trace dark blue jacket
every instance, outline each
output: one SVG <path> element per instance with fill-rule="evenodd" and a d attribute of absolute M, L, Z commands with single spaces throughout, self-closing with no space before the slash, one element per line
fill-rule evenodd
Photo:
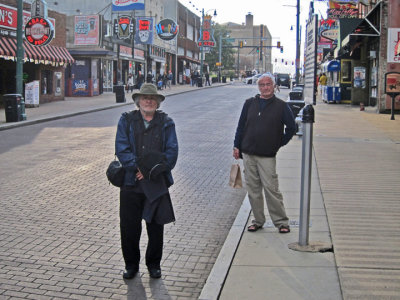
<path fill-rule="evenodd" d="M 125 169 L 126 171 L 124 183 L 125 186 L 135 186 L 136 184 L 137 160 L 138 158 L 136 154 L 133 122 L 130 122 L 129 127 L 129 135 L 127 132 L 128 122 L 127 117 L 127 113 L 123 113 L 118 124 L 115 143 L 115 152 L 119 160 Z M 167 116 L 162 129 L 162 140 L 163 144 L 162 151 L 166 157 L 169 170 L 172 170 L 175 166 L 178 155 L 178 143 L 175 128 L 175 124 L 170 117 Z M 168 187 L 174 183 L 171 171 L 168 171 L 166 178 Z M 158 111 L 155 113 L 162 113 Z"/>

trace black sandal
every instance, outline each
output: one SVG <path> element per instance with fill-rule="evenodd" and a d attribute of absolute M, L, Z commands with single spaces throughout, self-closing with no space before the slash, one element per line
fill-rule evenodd
<path fill-rule="evenodd" d="M 254 232 L 262 228 L 262 226 L 256 224 L 252 224 L 248 226 L 247 230 L 251 232 Z"/>
<path fill-rule="evenodd" d="M 288 233 L 290 232 L 290 228 L 289 225 L 280 225 L 279 228 L 279 233 Z"/>

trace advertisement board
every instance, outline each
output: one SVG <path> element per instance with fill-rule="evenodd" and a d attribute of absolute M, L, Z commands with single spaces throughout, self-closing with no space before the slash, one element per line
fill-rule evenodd
<path fill-rule="evenodd" d="M 304 99 L 307 104 L 316 104 L 316 71 L 317 53 L 318 21 L 318 16 L 313 14 L 307 23 L 306 36 L 305 61 L 305 78 Z"/>
<path fill-rule="evenodd" d="M 74 45 L 99 45 L 99 36 L 100 28 L 99 15 L 89 15 L 87 16 L 75 16 L 74 27 Z"/>
<path fill-rule="evenodd" d="M 37 80 L 25 84 L 25 104 L 27 107 L 32 106 L 34 107 L 39 106 L 39 95 L 40 85 L 38 80 Z"/>
<path fill-rule="evenodd" d="M 121 11 L 140 10 L 144 10 L 145 8 L 144 0 L 112 0 L 112 11 Z"/>
<path fill-rule="evenodd" d="M 400 63 L 400 28 L 388 28 L 387 51 L 387 62 L 390 63 Z"/>

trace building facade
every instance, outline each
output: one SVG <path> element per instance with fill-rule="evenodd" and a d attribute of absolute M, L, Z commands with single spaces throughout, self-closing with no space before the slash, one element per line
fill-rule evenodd
<path fill-rule="evenodd" d="M 177 67 L 177 38 L 167 41 L 160 38 L 155 30 L 157 23 L 166 18 L 177 21 L 177 0 L 144 0 L 144 10 L 113 11 L 111 0 L 84 1 L 80 0 L 71 0 L 69 1 L 48 1 L 49 7 L 65 13 L 67 17 L 67 25 L 66 29 L 67 47 L 76 62 L 66 69 L 67 79 L 66 85 L 69 96 L 92 96 L 107 92 L 112 92 L 115 85 L 125 85 L 131 73 L 136 80 L 141 75 L 152 74 L 154 79 L 160 74 L 171 71 L 175 76 Z M 124 22 L 130 22 L 134 31 L 126 36 Z M 143 31 L 143 35 L 136 34 L 144 24 L 148 27 L 148 33 Z"/>
<path fill-rule="evenodd" d="M 48 20 L 53 24 L 55 34 L 53 39 L 48 45 L 42 46 L 33 46 L 25 40 L 23 41 L 24 55 L 23 74 L 24 86 L 34 84 L 36 87 L 34 91 L 35 94 L 34 101 L 29 97 L 25 99 L 27 106 L 58 100 L 63 100 L 65 95 L 65 68 L 74 62 L 74 60 L 66 48 L 66 15 L 50 10 L 48 12 Z M 16 93 L 16 67 L 17 45 L 16 37 L 17 23 L 17 0 L 2 0 L 0 6 L 1 15 L 8 18 L 1 18 L 0 23 L 0 95 L 12 93 Z M 28 3 L 23 3 L 23 17 L 24 25 L 31 17 L 31 5 Z"/>
<path fill-rule="evenodd" d="M 346 103 L 376 107 L 377 112 L 385 112 L 392 109 L 391 98 L 385 94 L 385 73 L 390 72 L 400 72 L 400 48 L 396 58 L 395 47 L 400 41 L 400 2 L 396 0 L 372 0 L 368 1 L 361 1 L 353 8 L 351 16 L 342 13 L 331 21 L 329 27 L 318 30 L 323 37 L 334 36 L 331 40 L 332 44 L 330 51 L 324 51 L 325 54 L 320 66 L 328 66 L 333 60 L 338 66 L 334 72 L 328 72 L 329 84 L 338 88 L 340 101 Z M 393 106 L 395 110 L 400 110 L 400 101 L 398 96 Z M 331 7 L 328 16 L 333 13 Z M 340 13 L 340 8 L 333 11 Z"/>
<path fill-rule="evenodd" d="M 233 45 L 238 47 L 238 60 L 236 67 L 239 74 L 243 74 L 247 71 L 255 70 L 260 73 L 268 72 L 272 73 L 271 53 L 272 39 L 271 35 L 266 25 L 253 25 L 253 15 L 250 13 L 246 15 L 246 22 L 242 24 L 238 24 L 230 22 L 222 24 L 222 25 L 227 27 L 228 31 L 230 31 L 230 38 L 235 39 Z"/>
<path fill-rule="evenodd" d="M 178 23 L 180 29 L 178 39 L 178 55 L 177 59 L 178 83 L 182 84 L 185 83 L 190 83 L 190 79 L 191 75 L 197 72 L 200 73 L 200 49 L 197 44 L 199 38 L 201 23 L 201 18 L 192 12 L 186 7 L 180 3 L 178 3 Z"/>

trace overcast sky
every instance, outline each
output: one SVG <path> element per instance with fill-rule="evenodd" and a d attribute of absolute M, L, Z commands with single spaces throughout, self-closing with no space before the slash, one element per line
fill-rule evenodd
<path fill-rule="evenodd" d="M 275 48 L 273 48 L 272 55 L 272 63 L 277 58 L 279 63 L 275 65 L 275 72 L 287 71 L 294 74 L 294 68 L 290 64 L 295 61 L 296 51 L 295 45 L 296 39 L 296 33 L 295 29 L 296 23 L 296 0 L 247 0 L 243 1 L 239 0 L 178 0 L 200 16 L 202 9 L 212 15 L 216 8 L 218 16 L 212 19 L 218 23 L 232 22 L 240 24 L 245 22 L 245 17 L 249 12 L 253 14 L 254 18 L 254 25 L 258 25 L 262 24 L 267 26 L 273 39 L 272 45 L 276 45 L 278 39 L 285 49 L 283 54 Z M 302 26 L 302 41 L 304 41 L 305 24 L 308 17 L 310 1 L 300 0 L 301 9 L 300 22 Z M 320 14 L 326 17 L 327 2 L 321 1 L 314 1 L 315 13 Z M 288 62 L 288 67 L 280 63 L 282 59 Z M 301 50 L 303 54 L 304 45 L 302 43 Z M 289 30 L 293 25 L 293 31 Z"/>

